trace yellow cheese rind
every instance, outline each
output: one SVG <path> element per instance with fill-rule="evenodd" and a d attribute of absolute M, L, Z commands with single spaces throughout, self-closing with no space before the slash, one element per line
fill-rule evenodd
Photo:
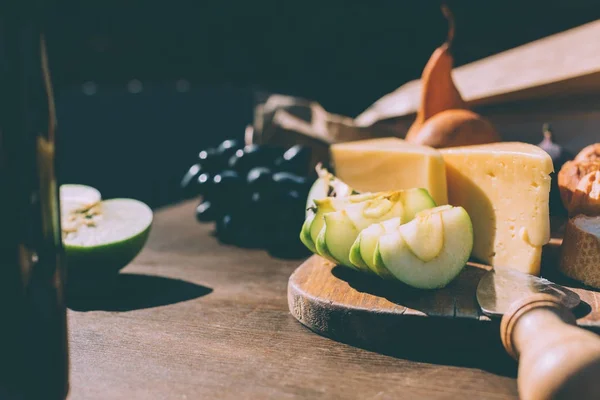
<path fill-rule="evenodd" d="M 539 276 L 542 248 L 550 239 L 549 209 L 548 204 L 551 179 L 549 175 L 553 170 L 552 160 L 548 154 L 537 146 L 515 142 L 506 142 L 493 144 L 448 148 L 440 151 L 446 164 L 449 203 L 454 206 L 462 206 L 468 211 L 473 223 L 474 239 L 473 256 L 494 266 L 502 266 L 514 269 Z"/>
<path fill-rule="evenodd" d="M 361 192 L 372 192 L 418 188 L 426 188 L 438 206 L 448 204 L 445 167 L 442 157 L 438 151 L 430 147 L 413 144 L 398 138 L 380 138 L 335 144 L 331 146 L 332 159 L 335 166 L 336 176 L 351 187 Z"/>

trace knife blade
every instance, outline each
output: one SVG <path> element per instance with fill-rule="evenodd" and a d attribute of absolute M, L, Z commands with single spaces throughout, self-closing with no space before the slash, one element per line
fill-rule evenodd
<path fill-rule="evenodd" d="M 518 383 L 519 397 L 524 400 L 557 399 L 555 398 L 596 400 L 600 391 L 600 337 L 577 326 L 576 319 L 571 310 L 581 302 L 580 297 L 576 293 L 549 280 L 502 267 L 494 267 L 494 269 L 485 273 L 477 287 L 476 296 L 483 313 L 492 317 L 502 317 L 500 325 L 500 337 L 507 352 L 519 361 Z"/>
<path fill-rule="evenodd" d="M 578 294 L 568 289 L 543 278 L 523 273 L 518 271 L 503 267 L 493 267 L 495 268 L 485 273 L 478 285 L 476 293 L 477 299 L 483 313 L 492 317 L 500 317 L 505 314 L 510 307 L 517 301 L 530 296 L 541 293 L 551 295 L 558 299 L 562 305 L 569 309 L 575 308 L 580 302 L 580 298 Z"/>

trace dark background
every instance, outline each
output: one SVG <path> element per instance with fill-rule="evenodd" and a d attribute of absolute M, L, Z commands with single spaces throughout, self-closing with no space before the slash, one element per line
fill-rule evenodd
<path fill-rule="evenodd" d="M 436 1 L 359 0 L 255 1 L 232 0 L 218 1 L 109 1 L 97 2 L 68 0 L 57 5 L 49 38 L 49 51 L 56 94 L 61 149 L 60 172 L 63 181 L 90 184 L 99 188 L 105 197 L 136 197 L 155 207 L 180 200 L 176 184 L 202 147 L 216 144 L 227 137 L 242 137 L 245 126 L 252 121 L 252 110 L 256 94 L 273 92 L 295 95 L 316 100 L 331 112 L 355 116 L 384 94 L 419 76 L 432 51 L 445 40 L 447 26 Z M 487 1 L 447 1 L 457 19 L 454 53 L 457 66 L 598 19 L 600 15 L 600 1 L 495 2 Z M 141 91 L 133 94 L 127 85 L 133 80 L 141 82 Z M 178 91 L 176 82 L 182 80 L 189 84 L 189 90 Z"/>

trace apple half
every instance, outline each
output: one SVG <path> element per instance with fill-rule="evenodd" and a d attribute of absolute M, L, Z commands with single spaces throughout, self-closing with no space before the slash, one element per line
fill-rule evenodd
<path fill-rule="evenodd" d="M 96 189 L 82 185 L 61 185 L 60 190 L 62 236 L 69 274 L 75 276 L 91 274 L 96 275 L 112 274 L 117 272 L 128 264 L 137 256 L 144 246 L 147 240 L 153 220 L 153 212 L 147 205 L 140 201 L 132 199 L 113 199 L 101 201 L 100 194 Z"/>

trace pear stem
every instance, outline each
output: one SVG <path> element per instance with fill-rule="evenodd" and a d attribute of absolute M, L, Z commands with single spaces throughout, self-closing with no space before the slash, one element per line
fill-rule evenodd
<path fill-rule="evenodd" d="M 446 41 L 446 43 L 449 49 L 451 48 L 453 41 L 455 33 L 455 23 L 453 14 L 450 9 L 446 4 L 442 4 L 441 6 L 441 10 L 444 16 L 448 22 L 448 31 Z"/>
<path fill-rule="evenodd" d="M 543 134 L 545 139 L 549 141 L 552 141 L 552 133 L 551 131 L 550 124 L 546 123 L 543 126 Z"/>

